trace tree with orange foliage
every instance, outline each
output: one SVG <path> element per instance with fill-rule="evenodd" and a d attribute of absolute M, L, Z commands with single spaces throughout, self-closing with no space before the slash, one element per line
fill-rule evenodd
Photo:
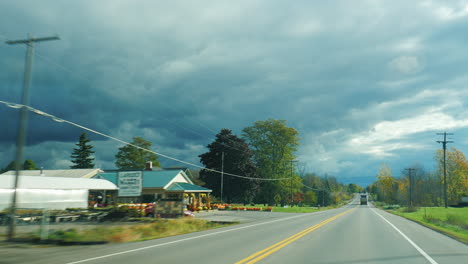
<path fill-rule="evenodd" d="M 446 164 L 447 172 L 447 193 L 449 204 L 457 204 L 462 196 L 468 196 L 468 162 L 463 152 L 453 147 L 445 153 L 447 158 Z M 440 183 L 443 184 L 443 151 L 439 149 L 436 153 L 435 160 L 438 161 L 438 173 L 440 176 Z"/>
<path fill-rule="evenodd" d="M 383 163 L 379 169 L 378 175 L 377 175 L 379 188 L 381 192 L 382 197 L 381 201 L 382 200 L 387 203 L 391 203 L 394 202 L 396 193 L 394 189 L 394 186 L 396 182 L 396 180 L 392 175 L 392 173 L 389 167 L 384 163 Z"/>

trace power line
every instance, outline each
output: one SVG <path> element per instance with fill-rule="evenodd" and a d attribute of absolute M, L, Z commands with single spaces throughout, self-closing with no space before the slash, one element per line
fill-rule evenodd
<path fill-rule="evenodd" d="M 18 104 L 4 101 L 0 101 L 0 103 L 12 108 L 20 108 L 25 109 L 39 115 L 43 116 L 48 117 L 57 122 L 63 122 L 102 136 L 127 145 L 146 151 L 171 160 L 202 169 L 213 172 L 218 173 L 222 173 L 225 175 L 251 180 L 271 181 L 287 180 L 291 178 L 258 178 L 250 177 L 223 172 L 213 169 L 203 167 L 199 165 L 188 162 L 160 153 L 147 149 L 141 147 L 106 134 L 97 131 L 89 128 L 55 116 L 26 105 Z"/>
<path fill-rule="evenodd" d="M 317 191 L 322 191 L 325 189 L 319 189 L 311 187 L 296 179 L 296 181 L 297 181 L 303 185 L 305 187 L 312 190 Z"/>
<path fill-rule="evenodd" d="M 36 56 L 61 69 L 64 71 L 85 81 L 90 82 L 89 79 L 71 70 L 57 62 L 51 59 L 46 56 L 36 52 Z M 179 110 L 169 106 L 168 104 L 161 100 L 160 104 L 165 105 L 167 109 L 177 113 L 181 114 L 182 118 L 197 123 L 201 127 L 203 127 L 213 133 L 219 133 L 217 132 L 201 122 L 197 120 L 188 118 L 186 116 L 183 112 Z M 216 140 L 215 137 L 205 135 L 185 126 L 179 124 L 167 118 L 159 116 L 164 119 L 168 122 L 173 124 L 173 125 L 193 133 L 210 140 L 214 142 Z M 245 153 L 250 154 L 245 150 L 243 150 L 228 144 L 221 142 L 217 142 L 226 147 Z"/>

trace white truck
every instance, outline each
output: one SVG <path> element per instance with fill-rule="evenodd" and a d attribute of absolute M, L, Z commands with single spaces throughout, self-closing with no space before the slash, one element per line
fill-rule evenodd
<path fill-rule="evenodd" d="M 367 205 L 367 196 L 366 194 L 362 194 L 360 197 L 360 204 L 363 205 Z"/>

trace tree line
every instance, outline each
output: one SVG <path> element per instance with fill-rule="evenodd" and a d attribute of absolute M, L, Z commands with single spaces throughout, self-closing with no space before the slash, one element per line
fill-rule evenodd
<path fill-rule="evenodd" d="M 230 129 L 222 129 L 216 136 L 215 140 L 207 146 L 208 152 L 199 155 L 201 163 L 207 168 L 200 171 L 199 176 L 205 187 L 212 189 L 214 195 L 220 200 L 230 203 L 235 202 L 246 203 L 280 204 L 298 205 L 302 204 L 313 205 L 325 205 L 336 204 L 350 197 L 351 193 L 363 191 L 363 188 L 354 184 L 346 185 L 339 183 L 335 177 L 324 176 L 320 177 L 313 173 L 299 174 L 295 153 L 299 145 L 299 134 L 297 130 L 287 126 L 285 120 L 268 119 L 264 121 L 257 121 L 251 126 L 244 128 L 240 136 L 234 135 Z"/>
<path fill-rule="evenodd" d="M 368 187 L 368 191 L 376 195 L 376 199 L 387 204 L 398 204 L 408 206 L 440 206 L 444 205 L 444 189 L 443 154 L 442 150 L 437 150 L 434 156 L 434 160 L 436 164 L 434 171 L 427 171 L 421 166 L 412 166 L 411 170 L 404 170 L 399 177 L 394 177 L 391 170 L 386 164 L 382 164 L 378 172 L 376 181 Z M 447 151 L 446 163 L 447 185 L 447 196 L 449 205 L 457 205 L 460 201 L 461 197 L 468 196 L 468 162 L 463 152 L 454 147 Z"/>

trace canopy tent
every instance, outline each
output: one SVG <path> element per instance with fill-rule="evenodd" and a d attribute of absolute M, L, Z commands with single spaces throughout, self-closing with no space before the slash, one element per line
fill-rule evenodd
<path fill-rule="evenodd" d="M 41 208 L 54 209 L 77 208 L 86 208 L 88 205 L 88 194 L 89 190 L 115 190 L 119 189 L 116 185 L 106 180 L 98 179 L 76 178 L 48 177 L 38 176 L 20 176 L 17 189 L 17 208 Z M 0 210 L 10 207 L 13 191 L 14 179 L 14 175 L 0 175 Z"/>

